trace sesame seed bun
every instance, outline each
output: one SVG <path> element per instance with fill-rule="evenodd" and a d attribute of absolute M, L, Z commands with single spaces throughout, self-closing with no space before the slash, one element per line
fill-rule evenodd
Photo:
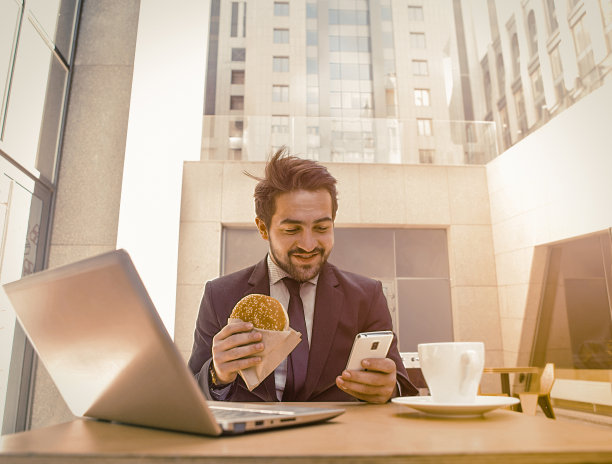
<path fill-rule="evenodd" d="M 232 318 L 237 318 L 243 321 L 252 323 L 254 327 L 261 329 L 280 331 L 285 330 L 288 326 L 288 319 L 285 310 L 279 301 L 274 298 L 267 295 L 259 294 L 250 294 L 241 299 L 235 306 L 230 316 Z"/>

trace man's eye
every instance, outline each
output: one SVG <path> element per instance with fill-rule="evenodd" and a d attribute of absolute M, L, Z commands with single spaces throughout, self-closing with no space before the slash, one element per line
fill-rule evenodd
<path fill-rule="evenodd" d="M 294 234 L 298 232 L 300 230 L 296 228 L 291 228 L 293 229 L 285 229 L 285 233 L 292 234 Z"/>
<path fill-rule="evenodd" d="M 325 226 L 320 226 L 315 229 L 319 232 L 325 232 L 329 230 L 329 227 Z"/>

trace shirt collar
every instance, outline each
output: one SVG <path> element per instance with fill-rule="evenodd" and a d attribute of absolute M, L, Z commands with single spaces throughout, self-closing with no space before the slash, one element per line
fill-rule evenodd
<path fill-rule="evenodd" d="M 271 257 L 269 252 L 267 256 L 267 261 L 269 277 L 270 285 L 274 285 L 286 277 L 291 277 L 288 273 L 275 264 Z M 308 282 L 314 285 L 317 285 L 319 274 L 314 276 L 314 277 L 307 281 Z"/>

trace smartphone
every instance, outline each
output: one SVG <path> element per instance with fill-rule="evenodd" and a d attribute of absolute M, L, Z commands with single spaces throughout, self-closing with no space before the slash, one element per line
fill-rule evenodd
<path fill-rule="evenodd" d="M 357 334 L 354 341 L 346 368 L 348 370 L 364 370 L 361 364 L 361 360 L 369 358 L 384 358 L 387 354 L 393 338 L 393 331 L 375 331 L 373 332 L 365 332 Z"/>

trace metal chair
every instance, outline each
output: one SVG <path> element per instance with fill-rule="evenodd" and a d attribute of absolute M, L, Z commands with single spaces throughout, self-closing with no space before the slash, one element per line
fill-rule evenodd
<path fill-rule="evenodd" d="M 408 375 L 409 379 L 414 386 L 418 389 L 420 397 L 429 395 L 429 389 L 423 375 L 420 367 L 420 363 L 418 355 L 418 352 L 399 352 Z"/>

